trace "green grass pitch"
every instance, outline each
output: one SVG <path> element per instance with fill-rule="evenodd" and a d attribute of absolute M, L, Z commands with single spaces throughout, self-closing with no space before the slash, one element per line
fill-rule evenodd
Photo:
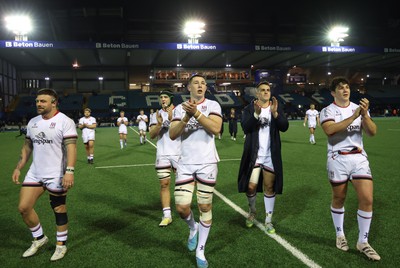
<path fill-rule="evenodd" d="M 282 134 L 282 146 L 284 170 L 284 193 L 277 196 L 273 220 L 278 237 L 271 237 L 255 226 L 250 229 L 245 228 L 243 211 L 247 211 L 246 195 L 238 193 L 236 181 L 244 139 L 240 130 L 236 141 L 230 140 L 227 124 L 221 140 L 215 139 L 221 160 L 216 189 L 219 193 L 214 195 L 213 222 L 206 248 L 206 255 L 211 267 L 362 267 L 397 267 L 400 259 L 400 248 L 397 244 L 399 204 L 398 200 L 400 155 L 400 118 L 375 118 L 378 128 L 377 136 L 372 138 L 365 136 L 364 141 L 374 179 L 374 211 L 369 240 L 382 258 L 381 262 L 372 263 L 355 249 L 358 233 L 356 214 L 357 202 L 354 190 L 350 185 L 345 207 L 346 211 L 344 227 L 350 248 L 349 252 L 342 252 L 335 247 L 335 234 L 330 212 L 331 193 L 326 173 L 326 138 L 319 126 L 316 131 L 316 146 L 308 143 L 308 129 L 302 126 L 302 121 L 290 121 L 289 131 Z M 68 195 L 67 202 L 70 223 L 68 245 L 69 250 L 65 258 L 55 263 L 49 261 L 54 249 L 55 239 L 55 219 L 48 202 L 47 192 L 40 198 L 36 206 L 43 228 L 51 242 L 31 258 L 24 259 L 20 256 L 30 245 L 32 237 L 17 210 L 20 186 L 12 184 L 11 175 L 19 156 L 24 137 L 16 138 L 17 132 L 0 132 L 0 161 L 1 165 L 0 208 L 0 267 L 196 267 L 195 254 L 186 249 L 188 226 L 177 216 L 172 199 L 173 223 L 166 228 L 157 227 L 162 215 L 159 196 L 159 185 L 154 166 L 156 149 L 152 144 L 156 140 L 150 140 L 146 145 L 140 145 L 136 127 L 130 128 L 128 136 L 128 148 L 120 150 L 118 132 L 116 128 L 100 128 L 96 129 L 95 160 L 94 166 L 87 163 L 81 136 L 78 141 L 78 158 L 75 174 L 75 185 Z M 257 205 L 258 211 L 257 220 L 262 223 L 264 219 L 262 194 L 258 194 Z M 198 210 L 193 203 L 194 213 L 198 220 Z M 27 170 L 27 165 L 21 174 L 21 181 Z"/>

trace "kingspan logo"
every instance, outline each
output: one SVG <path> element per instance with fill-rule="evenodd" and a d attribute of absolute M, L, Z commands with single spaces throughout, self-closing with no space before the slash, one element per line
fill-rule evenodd
<path fill-rule="evenodd" d="M 361 130 L 360 129 L 360 126 L 358 125 L 349 125 L 347 128 L 348 132 L 357 131 Z"/>
<path fill-rule="evenodd" d="M 46 136 L 44 132 L 40 132 L 40 133 L 34 136 L 36 137 L 32 139 L 32 142 L 40 145 L 49 144 L 53 144 L 53 141 L 46 138 Z"/>

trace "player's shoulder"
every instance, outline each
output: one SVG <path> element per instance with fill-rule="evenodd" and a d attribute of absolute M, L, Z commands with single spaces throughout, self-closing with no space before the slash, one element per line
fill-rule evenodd
<path fill-rule="evenodd" d="M 206 98 L 204 102 L 207 106 L 214 108 L 219 108 L 220 110 L 221 106 L 218 101 L 208 99 Z"/>
<path fill-rule="evenodd" d="M 36 116 L 32 118 L 29 120 L 28 125 L 29 126 L 36 123 L 41 120 L 42 120 L 42 116 L 41 115 L 37 115 L 39 116 Z"/>

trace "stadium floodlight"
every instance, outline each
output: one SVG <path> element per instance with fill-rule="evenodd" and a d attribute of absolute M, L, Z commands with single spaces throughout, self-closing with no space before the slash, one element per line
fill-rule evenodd
<path fill-rule="evenodd" d="M 15 34 L 15 40 L 18 41 L 25 41 L 29 40 L 27 35 L 32 29 L 32 25 L 31 20 L 28 16 L 22 15 L 14 15 L 12 16 L 8 16 L 5 18 L 6 24 L 6 28 L 11 31 Z"/>
<path fill-rule="evenodd" d="M 206 25 L 202 22 L 198 21 L 187 21 L 185 25 L 184 32 L 188 37 L 188 43 L 191 44 L 198 44 L 199 42 L 199 38 L 202 36 L 200 35 L 206 31 L 202 28 Z"/>
<path fill-rule="evenodd" d="M 349 28 L 348 27 L 340 26 L 335 26 L 329 31 L 328 36 L 328 37 L 331 42 L 331 46 L 340 46 L 340 42 L 344 41 L 344 38 L 348 36 L 347 31 L 348 33 Z"/>

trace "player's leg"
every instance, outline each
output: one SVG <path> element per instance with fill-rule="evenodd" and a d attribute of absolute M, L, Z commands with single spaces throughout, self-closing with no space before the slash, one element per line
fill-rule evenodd
<path fill-rule="evenodd" d="M 262 173 L 263 175 L 264 197 L 264 203 L 266 215 L 265 222 L 266 231 L 271 234 L 271 233 L 275 233 L 275 229 L 272 224 L 272 217 L 274 212 L 274 208 L 276 196 L 274 189 L 275 175 L 271 170 L 263 169 Z"/>
<path fill-rule="evenodd" d="M 127 132 L 123 133 L 123 146 L 126 147 L 127 145 Z"/>
<path fill-rule="evenodd" d="M 357 216 L 359 231 L 359 235 L 357 243 L 357 249 L 365 254 L 369 258 L 373 260 L 380 260 L 380 257 L 373 248 L 369 245 L 368 240 L 373 213 L 373 183 L 372 179 L 362 179 L 364 178 L 357 179 L 353 177 L 352 183 L 357 193 L 358 203 L 358 207 Z"/>
<path fill-rule="evenodd" d="M 205 248 L 208 238 L 212 223 L 212 203 L 214 187 L 197 182 L 197 198 L 198 208 L 200 212 L 199 229 L 199 235 L 198 242 L 196 250 L 196 259 L 199 267 L 203 267 L 209 265 L 205 257 Z"/>
<path fill-rule="evenodd" d="M 159 225 L 160 227 L 164 227 L 168 225 L 172 222 L 172 217 L 171 213 L 170 200 L 171 199 L 170 194 L 170 182 L 171 167 L 164 167 L 160 168 L 156 168 L 157 170 L 157 175 L 159 179 L 160 185 L 160 197 L 163 213 L 162 221 L 161 221 Z"/>
<path fill-rule="evenodd" d="M 94 158 L 94 140 L 89 140 L 88 143 L 88 157 L 90 164 L 93 164 Z"/>
<path fill-rule="evenodd" d="M 345 214 L 344 203 L 346 198 L 348 186 L 348 182 L 347 181 L 340 183 L 331 183 L 332 190 L 331 213 L 332 218 L 336 233 L 336 244 L 337 248 L 344 251 L 348 251 L 349 247 L 346 239 L 343 224 L 344 226 L 344 218 Z"/>
<path fill-rule="evenodd" d="M 196 250 L 196 259 L 198 267 L 208 267 L 208 263 L 205 257 L 205 253 L 206 243 L 208 239 L 212 223 L 212 206 L 214 187 L 216 183 L 216 179 L 218 174 L 218 169 L 217 164 L 208 164 L 199 169 L 196 173 L 197 185 L 197 189 L 196 193 L 199 212 L 200 212 L 199 227 L 199 231 L 198 244 Z"/>
<path fill-rule="evenodd" d="M 63 258 L 67 251 L 66 243 L 68 236 L 68 218 L 66 204 L 66 195 L 58 195 L 50 194 L 49 197 L 51 206 L 55 215 L 56 227 L 57 232 L 56 233 L 56 240 L 57 238 L 56 246 L 56 250 L 51 258 L 52 262 L 60 259 Z"/>
<path fill-rule="evenodd" d="M 90 164 L 90 159 L 89 154 L 90 156 L 89 149 L 89 143 L 88 141 L 84 143 L 85 151 L 87 158 L 87 163 Z"/>
<path fill-rule="evenodd" d="M 314 126 L 313 126 L 309 128 L 310 130 L 310 142 L 313 144 L 315 144 L 315 135 L 314 137 L 315 130 Z"/>
<path fill-rule="evenodd" d="M 23 184 L 20 191 L 20 195 L 18 209 L 21 215 L 23 220 L 27 226 L 30 230 L 33 238 L 34 239 L 30 248 L 23 253 L 23 257 L 29 257 L 35 254 L 39 249 L 41 247 L 48 242 L 48 238 L 44 234 L 43 229 L 40 223 L 39 217 L 34 209 L 34 206 L 39 197 L 44 193 L 44 189 L 41 184 L 36 184 L 35 186 L 27 185 Z"/>
<path fill-rule="evenodd" d="M 256 218 L 256 203 L 257 187 L 261 171 L 261 167 L 259 166 L 255 166 L 252 171 L 249 182 L 248 187 L 248 191 L 247 189 L 246 196 L 248 201 L 249 209 L 249 213 L 247 218 L 246 219 L 246 226 L 250 228 L 251 227 L 253 226 L 255 218 Z"/>
<path fill-rule="evenodd" d="M 193 180 L 191 182 L 182 184 L 179 183 L 179 174 L 178 176 L 174 192 L 176 207 L 177 212 L 184 221 L 185 221 L 189 228 L 188 248 L 190 252 L 191 251 L 195 250 L 197 245 L 198 231 L 198 226 L 199 224 L 195 221 L 193 213 L 191 209 L 191 205 L 192 199 L 195 183 Z"/>
<path fill-rule="evenodd" d="M 120 148 L 123 149 L 124 147 L 124 135 L 122 132 L 120 133 L 119 134 Z"/>

